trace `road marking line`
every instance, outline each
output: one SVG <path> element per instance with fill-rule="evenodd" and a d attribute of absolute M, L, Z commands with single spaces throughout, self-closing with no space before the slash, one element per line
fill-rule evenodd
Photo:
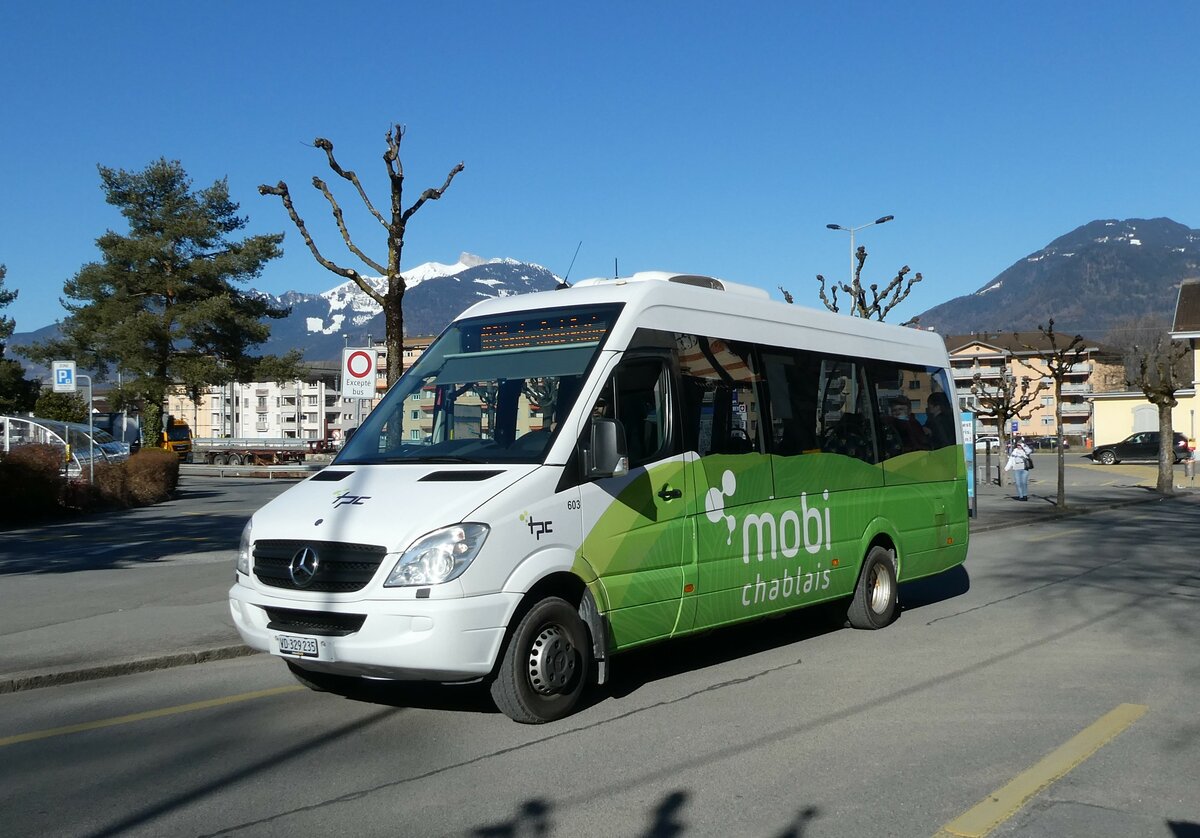
<path fill-rule="evenodd" d="M 199 701 L 187 704 L 153 710 L 106 719 L 31 732 L 0 738 L 0 747 L 59 736 L 174 715 L 303 690 L 300 685 L 291 685 L 218 698 Z"/>
<path fill-rule="evenodd" d="M 1046 534 L 1029 538 L 1028 541 L 1035 542 L 1068 536 L 1083 532 L 1078 528 Z"/>
<path fill-rule="evenodd" d="M 1004 786 L 942 828 L 934 838 L 982 838 L 1021 809 L 1027 802 L 1080 764 L 1126 729 L 1148 711 L 1145 705 L 1121 704 L 1089 726 Z"/>

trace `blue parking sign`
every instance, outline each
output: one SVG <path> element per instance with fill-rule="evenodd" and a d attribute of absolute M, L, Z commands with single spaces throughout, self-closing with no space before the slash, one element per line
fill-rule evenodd
<path fill-rule="evenodd" d="M 75 361 L 52 361 L 53 392 L 76 392 L 77 388 Z"/>

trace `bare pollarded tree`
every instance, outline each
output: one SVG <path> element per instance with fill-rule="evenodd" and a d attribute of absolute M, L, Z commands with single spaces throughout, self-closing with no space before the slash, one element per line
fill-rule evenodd
<path fill-rule="evenodd" d="M 826 291 L 827 281 L 823 275 L 817 274 L 819 286 L 818 296 L 827 309 L 834 313 L 841 313 L 842 304 L 838 302 L 838 292 L 842 291 L 850 299 L 849 315 L 883 322 L 888 313 L 907 297 L 913 286 L 921 281 L 923 277 L 919 272 L 910 276 L 910 266 L 903 266 L 894 278 L 881 290 L 876 282 L 864 287 L 860 278 L 868 254 L 864 246 L 859 246 L 855 253 L 856 262 L 851 283 L 831 282 L 828 295 Z M 794 303 L 793 295 L 786 289 L 779 286 L 785 301 L 790 304 Z M 900 325 L 909 326 L 916 325 L 918 318 L 913 318 Z"/>
<path fill-rule="evenodd" d="M 390 186 L 390 211 L 386 216 L 375 207 L 355 172 L 343 168 L 335 158 L 333 142 L 324 138 L 316 138 L 312 144 L 325 152 L 329 167 L 336 175 L 352 184 L 365 207 L 386 232 L 387 250 L 386 263 L 376 261 L 361 250 L 352 237 L 345 223 L 342 210 L 326 182 L 315 175 L 311 184 L 326 198 L 343 240 L 350 252 L 372 271 L 382 276 L 387 283 L 381 293 L 357 270 L 339 265 L 322 255 L 295 207 L 286 182 L 280 181 L 274 186 L 263 184 L 258 187 L 260 194 L 278 196 L 317 262 L 330 271 L 351 281 L 369 297 L 382 307 L 385 318 L 388 384 L 394 383 L 403 371 L 404 325 L 403 302 L 407 284 L 400 268 L 407 224 L 412 217 L 427 201 L 440 199 L 464 165 L 461 161 L 451 169 L 441 187 L 425 189 L 411 206 L 403 208 L 404 169 L 400 156 L 400 147 L 405 131 L 404 125 L 394 124 L 386 133 L 386 149 L 383 155 Z"/>
<path fill-rule="evenodd" d="M 830 295 L 826 295 L 826 278 L 818 273 L 819 297 L 827 309 L 835 313 L 839 313 L 838 290 L 842 291 L 850 299 L 850 315 L 883 322 L 887 314 L 906 298 L 914 285 L 923 279 L 921 272 L 909 276 L 910 268 L 905 264 L 881 290 L 876 282 L 864 287 L 861 276 L 867 256 L 866 248 L 860 245 L 855 251 L 856 263 L 851 283 L 830 282 Z M 900 325 L 910 326 L 916 324 L 916 317 Z"/>
<path fill-rule="evenodd" d="M 1025 364 L 1044 377 L 1050 378 L 1053 382 L 1057 462 L 1057 483 L 1056 506 L 1061 509 L 1066 507 L 1064 480 L 1065 470 L 1062 426 L 1062 393 L 1065 379 L 1072 367 L 1087 359 L 1088 350 L 1081 335 L 1076 334 L 1068 340 L 1054 331 L 1054 319 L 1050 318 L 1047 325 L 1039 324 L 1038 329 L 1042 337 L 1048 344 L 1048 348 L 1023 344 L 1024 348 L 1035 353 Z"/>
<path fill-rule="evenodd" d="M 1045 388 L 1045 383 L 1039 380 L 1036 385 L 1027 376 L 1017 377 L 1007 373 L 996 383 L 984 382 L 980 373 L 975 374 L 970 389 L 978 406 L 980 414 L 995 418 L 998 426 L 999 444 L 999 452 L 1007 452 L 1009 448 L 1007 425 L 1012 418 L 1028 419 L 1032 413 L 1031 407 Z"/>
<path fill-rule="evenodd" d="M 1173 408 L 1178 405 L 1177 392 L 1192 386 L 1193 363 L 1189 344 L 1172 339 L 1167 325 L 1157 318 L 1151 316 L 1124 321 L 1114 328 L 1110 341 L 1122 352 L 1127 385 L 1142 391 L 1148 401 L 1157 408 L 1160 434 L 1159 466 L 1155 490 L 1164 495 L 1174 494 L 1174 429 L 1172 421 Z"/>

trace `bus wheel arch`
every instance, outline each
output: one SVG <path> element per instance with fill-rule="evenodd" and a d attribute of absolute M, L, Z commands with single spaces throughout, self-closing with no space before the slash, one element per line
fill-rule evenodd
<path fill-rule="evenodd" d="M 516 722 L 538 724 L 556 720 L 574 712 L 590 682 L 594 659 L 593 631 L 584 601 L 595 606 L 581 579 L 568 573 L 557 573 L 539 581 L 526 595 L 512 617 L 490 686 L 491 695 L 498 708 Z"/>
<path fill-rule="evenodd" d="M 868 630 L 882 629 L 893 622 L 899 610 L 898 597 L 898 580 L 896 550 L 889 540 L 883 537 L 876 537 L 872 542 L 863 561 L 853 595 L 847 608 L 846 621 L 851 627 Z"/>

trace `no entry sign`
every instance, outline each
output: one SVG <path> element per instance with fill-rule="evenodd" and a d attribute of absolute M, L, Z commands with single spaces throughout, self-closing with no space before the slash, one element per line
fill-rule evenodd
<path fill-rule="evenodd" d="M 356 398 L 360 399 L 373 398 L 375 394 L 377 355 L 373 348 L 348 348 L 343 349 L 342 370 L 342 384 L 341 393 L 343 398 Z"/>

